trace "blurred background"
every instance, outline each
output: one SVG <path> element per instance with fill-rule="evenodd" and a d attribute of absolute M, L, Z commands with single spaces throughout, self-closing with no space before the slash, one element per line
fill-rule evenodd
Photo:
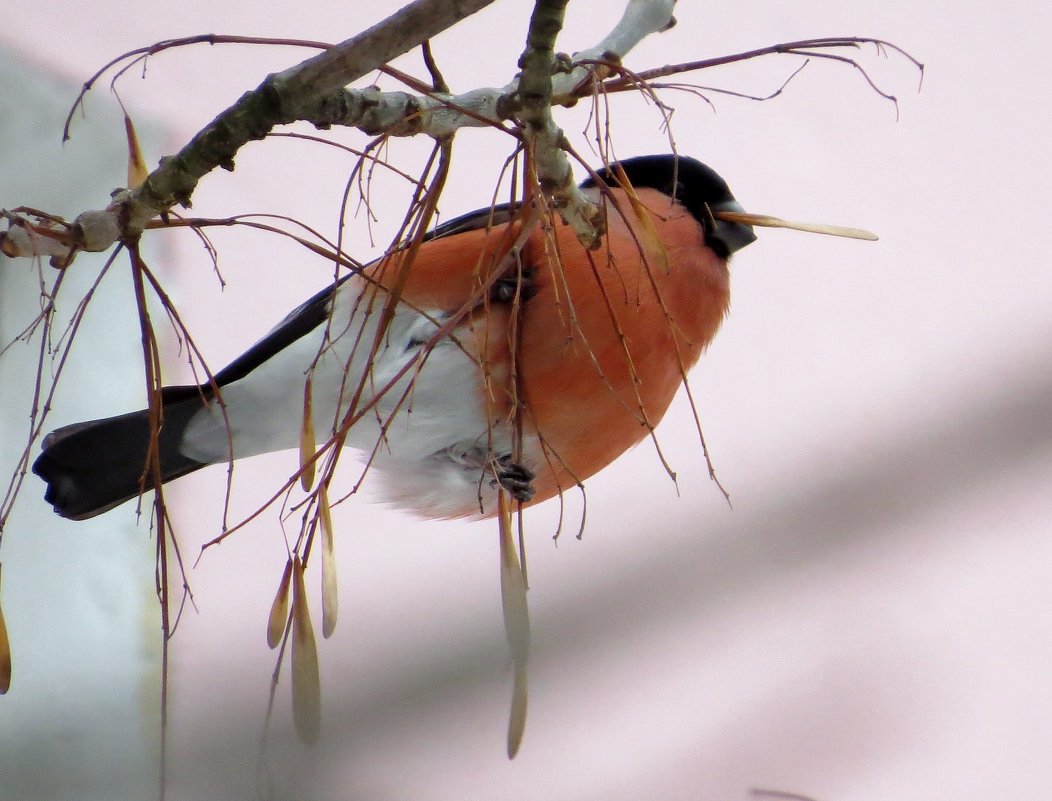
<path fill-rule="evenodd" d="M 1046 153 L 1051 127 L 1044 7 L 962 1 L 949 10 L 904 2 L 814 2 L 798 8 L 761 0 L 748 5 L 680 4 L 677 27 L 642 44 L 625 62 L 637 70 L 815 36 L 864 35 L 892 40 L 928 64 L 921 93 L 909 63 L 866 47 L 854 54 L 879 85 L 899 98 L 898 114 L 850 66 L 814 61 L 773 101 L 666 92 L 677 148 L 714 166 L 749 211 L 869 228 L 882 236 L 876 245 L 768 230 L 733 263 L 733 311 L 690 381 L 730 509 L 708 477 L 688 406 L 681 396 L 658 431 L 663 451 L 679 475 L 675 486 L 646 442 L 587 483 L 587 529 L 577 540 L 582 498 L 568 495 L 560 539 L 557 502 L 526 514 L 534 646 L 527 737 L 514 763 L 503 756 L 511 676 L 500 615 L 496 527 L 491 523 L 421 522 L 358 497 L 335 512 L 342 616 L 333 638 L 322 642 L 323 740 L 310 749 L 295 741 L 284 673 L 263 759 L 259 753 L 274 656 L 264 645 L 265 620 L 287 553 L 276 511 L 199 556 L 200 545 L 219 533 L 226 473 L 218 467 L 179 481 L 168 494 L 193 594 L 172 644 L 167 798 L 456 799 L 740 799 L 761 787 L 831 801 L 1045 797 L 1051 785 L 1052 499 L 1052 279 L 1040 244 L 1052 169 Z M 85 524 L 59 520 L 41 500 L 42 484 L 30 475 L 2 540 L 3 603 L 15 655 L 14 685 L 0 703 L 0 799 L 138 799 L 155 795 L 160 651 L 150 531 L 130 504 Z M 155 10 L 102 0 L 92 4 L 56 3 L 6 18 L 0 29 L 0 206 L 33 205 L 68 216 L 102 205 L 124 178 L 124 135 L 115 97 L 100 83 L 63 147 L 60 124 L 81 82 L 112 56 L 162 39 L 208 32 L 340 41 L 382 18 L 400 3 L 312 3 L 308 9 L 194 0 Z M 332 267 L 271 236 L 217 231 L 223 289 L 200 242 L 187 232 L 150 237 L 149 257 L 213 368 L 224 365 L 330 277 Z M 200 46 L 155 57 L 117 84 L 154 164 L 265 76 L 308 55 L 296 49 Z M 244 148 L 234 172 L 207 176 L 194 198 L 194 214 L 286 213 L 334 234 L 351 157 L 332 148 L 277 138 Z M 48 427 L 142 407 L 140 345 L 126 262 L 118 259 L 97 288 Z M 501 0 L 432 43 L 454 92 L 510 80 L 532 4 Z M 441 212 L 446 218 L 487 204 L 510 142 L 488 131 L 462 131 Z M 39 346 L 15 345 L 0 360 L 4 471 L 23 450 Z M 370 208 L 349 220 L 347 249 L 364 260 L 381 252 L 402 218 L 405 188 L 392 180 L 374 187 Z M 669 150 L 658 112 L 626 95 L 610 101 L 617 156 Z M 3 344 L 23 330 L 38 309 L 38 267 L 0 259 Z M 231 519 L 255 509 L 297 466 L 290 452 L 247 461 L 236 469 Z M 774 57 L 693 76 L 698 83 L 756 95 L 772 93 L 803 59 Z M 617 20 L 608 2 L 573 1 L 559 46 L 569 52 L 593 45 Z M 104 262 L 80 257 L 59 302 L 66 316 Z M 587 107 L 556 115 L 578 151 L 590 152 Z M 407 170 L 422 162 L 427 143 L 393 142 L 388 157 Z M 170 336 L 169 383 L 190 374 Z M 417 53 L 396 64 L 423 76 Z M 338 131 L 331 137 L 361 145 L 365 137 Z"/>

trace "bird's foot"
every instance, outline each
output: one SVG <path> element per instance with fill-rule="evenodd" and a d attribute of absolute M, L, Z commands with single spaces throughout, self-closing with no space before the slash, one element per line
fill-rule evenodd
<path fill-rule="evenodd" d="M 523 465 L 512 462 L 509 453 L 497 458 L 494 467 L 495 478 L 491 482 L 494 486 L 498 485 L 506 491 L 516 500 L 522 502 L 529 502 L 536 493 L 531 481 L 536 475 Z"/>

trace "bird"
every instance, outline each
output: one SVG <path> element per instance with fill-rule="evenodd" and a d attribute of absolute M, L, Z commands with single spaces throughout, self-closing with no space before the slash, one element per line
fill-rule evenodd
<path fill-rule="evenodd" d="M 590 249 L 550 213 L 524 202 L 492 206 L 439 225 L 421 239 L 335 281 L 304 302 L 240 357 L 199 386 L 166 386 L 160 391 L 160 425 L 156 437 L 162 483 L 207 466 L 299 447 L 307 413 L 312 429 L 366 454 L 382 501 L 427 518 L 484 518 L 496 515 L 500 488 L 527 507 L 582 484 L 652 432 L 727 315 L 730 301 L 729 258 L 757 238 L 747 216 L 722 177 L 705 164 L 683 155 L 659 154 L 630 158 L 592 170 L 579 189 L 600 208 L 605 230 L 598 248 Z M 64 426 L 47 435 L 32 470 L 47 483 L 45 498 L 60 516 L 80 521 L 104 513 L 152 489 L 150 414 L 144 410 Z"/>

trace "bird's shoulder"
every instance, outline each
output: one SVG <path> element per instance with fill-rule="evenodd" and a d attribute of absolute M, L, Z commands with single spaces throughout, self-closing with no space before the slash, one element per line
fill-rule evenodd
<path fill-rule="evenodd" d="M 411 279 L 406 287 L 406 299 L 431 308 L 453 308 L 466 300 L 470 289 L 471 268 L 483 251 L 488 232 L 505 225 L 515 217 L 518 205 L 508 203 L 467 213 L 439 225 L 425 235 L 424 244 L 414 261 Z M 243 378 L 269 359 L 327 322 L 332 312 L 334 300 L 349 293 L 356 296 L 371 282 L 365 281 L 355 272 L 334 280 L 291 311 L 260 340 L 213 377 L 221 387 Z M 382 258 L 365 267 L 363 272 L 372 279 L 387 271 L 388 258 Z M 403 243 L 394 253 L 405 249 L 408 243 Z M 390 283 L 380 277 L 379 284 Z"/>

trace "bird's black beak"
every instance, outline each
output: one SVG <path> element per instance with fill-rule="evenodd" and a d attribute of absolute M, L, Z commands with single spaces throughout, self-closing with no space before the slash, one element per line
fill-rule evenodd
<path fill-rule="evenodd" d="M 755 241 L 757 237 L 751 225 L 742 222 L 729 220 L 722 218 L 721 212 L 730 212 L 734 214 L 745 214 L 745 210 L 735 200 L 731 199 L 707 206 L 710 217 L 710 225 L 706 225 L 706 238 L 708 245 L 726 258 Z"/>

